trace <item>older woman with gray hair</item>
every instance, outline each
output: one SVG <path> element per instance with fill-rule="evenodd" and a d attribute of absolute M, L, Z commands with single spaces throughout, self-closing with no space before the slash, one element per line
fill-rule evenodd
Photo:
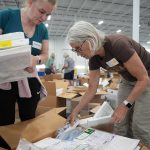
<path fill-rule="evenodd" d="M 114 70 L 121 74 L 122 78 L 119 88 L 118 97 L 118 105 L 115 110 L 112 116 L 112 121 L 114 124 L 114 133 L 124 136 L 136 138 L 140 139 L 142 143 L 144 143 L 150 150 L 150 103 L 149 99 L 150 95 L 150 77 L 150 53 L 143 47 L 138 43 L 132 39 L 127 37 L 123 35 L 112 35 L 106 36 L 91 24 L 87 22 L 83 21 L 79 21 L 72 26 L 69 31 L 67 36 L 67 40 L 71 47 L 73 51 L 85 58 L 89 59 L 89 71 L 90 69 L 89 78 L 89 87 L 85 94 L 82 98 L 80 102 L 75 108 L 72 112 L 68 119 L 72 125 L 75 120 L 77 115 L 83 107 L 87 105 L 92 99 L 96 93 L 99 81 L 100 73 L 99 69 L 101 67 L 110 71 Z"/>
<path fill-rule="evenodd" d="M 74 84 L 74 74 L 75 60 L 74 62 L 73 58 L 70 57 L 68 53 L 64 53 L 63 55 L 65 59 L 64 62 L 64 66 L 63 64 L 62 71 L 64 68 L 64 79 L 66 82 L 66 79 L 69 83 L 69 86 L 73 86 Z"/>

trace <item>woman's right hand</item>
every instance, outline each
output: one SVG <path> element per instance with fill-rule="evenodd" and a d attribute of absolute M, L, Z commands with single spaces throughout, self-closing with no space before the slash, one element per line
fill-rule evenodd
<path fill-rule="evenodd" d="M 24 69 L 24 70 L 28 72 L 29 73 L 33 73 L 35 70 L 35 68 L 34 68 L 31 66 Z"/>

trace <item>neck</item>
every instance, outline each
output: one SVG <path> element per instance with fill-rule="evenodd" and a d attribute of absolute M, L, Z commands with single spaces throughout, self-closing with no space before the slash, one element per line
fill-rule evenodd
<path fill-rule="evenodd" d="M 22 21 L 24 25 L 31 26 L 35 26 L 35 25 L 29 18 L 27 14 L 28 12 L 28 8 L 22 8 L 21 11 Z"/>
<path fill-rule="evenodd" d="M 94 55 L 100 55 L 98 56 L 104 57 L 105 56 L 105 52 L 104 47 L 102 47 L 94 53 L 96 54 Z"/>

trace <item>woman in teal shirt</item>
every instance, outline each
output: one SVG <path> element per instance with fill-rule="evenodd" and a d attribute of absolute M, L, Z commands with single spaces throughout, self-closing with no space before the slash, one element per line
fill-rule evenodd
<path fill-rule="evenodd" d="M 1 10 L 0 13 L 0 34 L 3 34 L 15 32 L 24 32 L 27 39 L 28 37 L 30 41 L 30 45 L 32 45 L 32 49 L 31 51 L 32 57 L 32 61 L 31 66 L 30 66 L 24 69 L 28 72 L 32 74 L 35 70 L 35 68 L 36 64 L 40 64 L 45 63 L 48 57 L 48 32 L 46 28 L 42 22 L 46 21 L 48 16 L 51 15 L 52 12 L 55 7 L 56 3 L 56 0 L 27 0 L 27 4 L 24 8 L 20 9 L 9 9 Z M 30 98 L 26 97 L 20 97 L 19 94 L 19 88 L 17 82 L 11 82 L 11 89 L 9 90 L 4 89 L 0 88 L 0 126 L 5 125 L 13 124 L 15 121 L 15 104 L 17 101 L 19 108 L 19 114 L 21 121 L 24 121 L 35 117 L 35 113 L 40 96 L 41 85 L 39 81 L 38 81 L 36 77 L 31 77 L 33 78 L 28 78 L 28 82 L 31 93 L 31 97 Z M 14 67 L 16 66 L 11 66 Z"/>
<path fill-rule="evenodd" d="M 46 75 L 48 75 L 52 73 L 55 73 L 56 70 L 54 64 L 55 57 L 55 53 L 51 53 L 51 54 L 45 65 L 45 71 Z"/>

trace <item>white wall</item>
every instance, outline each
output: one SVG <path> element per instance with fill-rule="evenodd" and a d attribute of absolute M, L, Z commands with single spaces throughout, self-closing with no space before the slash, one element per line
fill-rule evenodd
<path fill-rule="evenodd" d="M 143 45 L 148 52 L 150 52 L 150 46 L 146 45 L 143 44 Z"/>
<path fill-rule="evenodd" d="M 65 42 L 65 38 L 60 38 L 53 40 L 54 39 L 50 39 L 49 44 L 49 53 L 54 52 L 56 55 L 55 63 L 57 68 L 59 69 L 62 68 L 64 61 L 63 53 L 66 52 L 75 60 L 75 64 L 78 68 L 79 72 L 81 72 L 85 71 L 85 73 L 86 73 L 88 65 L 88 60 L 85 59 L 79 56 L 77 56 L 77 54 L 71 51 L 71 47 Z M 86 68 L 81 67 L 83 66 L 86 66 Z"/>
<path fill-rule="evenodd" d="M 49 51 L 50 53 L 53 52 L 56 54 L 56 60 L 55 62 L 57 69 L 61 69 L 63 65 L 64 60 L 63 55 L 64 52 L 67 52 L 75 61 L 75 65 L 76 65 L 78 69 L 78 73 L 84 72 L 85 74 L 87 71 L 88 65 L 88 61 L 85 59 L 79 56 L 77 56 L 77 54 L 71 51 L 71 47 L 68 45 L 69 44 L 65 42 L 65 38 L 60 38 L 56 39 L 50 39 L 49 44 Z M 147 51 L 148 50 L 150 53 L 150 49 L 147 45 L 143 45 Z M 85 66 L 85 68 L 82 67 Z"/>

